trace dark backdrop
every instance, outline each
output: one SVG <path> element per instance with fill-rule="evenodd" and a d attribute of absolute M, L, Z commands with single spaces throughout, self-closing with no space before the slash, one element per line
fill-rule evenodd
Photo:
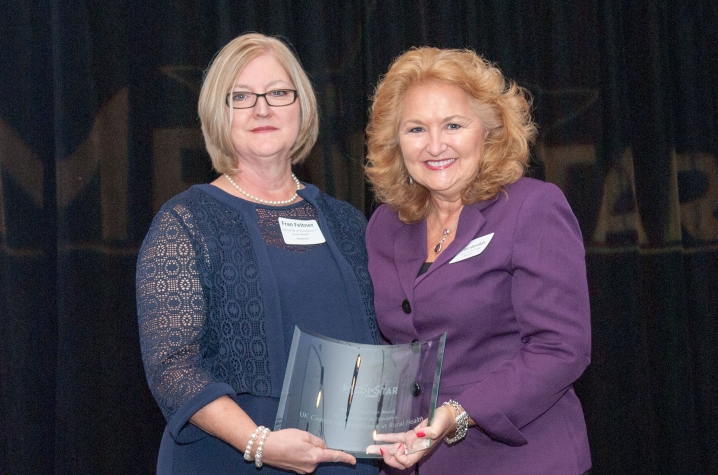
<path fill-rule="evenodd" d="M 580 222 L 587 251 L 593 327 L 593 363 L 576 385 L 586 412 L 596 474 L 693 474 L 718 472 L 718 143 L 718 8 L 713 0 L 650 1 L 392 0 L 158 0 L 152 1 L 4 0 L 0 17 L 0 237 L 0 474 L 151 474 L 164 422 L 147 389 L 139 353 L 134 295 L 135 253 L 154 214 L 163 201 L 190 185 L 212 179 L 195 109 L 201 77 L 213 54 L 232 37 L 251 30 L 283 36 L 293 45 L 315 85 L 321 109 L 321 137 L 309 161 L 297 171 L 300 177 L 370 213 L 373 205 L 362 176 L 363 136 L 370 93 L 392 58 L 410 46 L 472 47 L 532 92 L 540 131 L 532 173 L 563 188 Z"/>

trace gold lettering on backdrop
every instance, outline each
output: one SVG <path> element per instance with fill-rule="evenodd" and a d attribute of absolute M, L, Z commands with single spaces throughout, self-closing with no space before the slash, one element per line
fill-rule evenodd
<path fill-rule="evenodd" d="M 718 239 L 718 161 L 715 156 L 703 153 L 689 154 L 674 154 L 671 173 L 673 178 L 669 182 L 668 196 L 669 214 L 667 222 L 668 229 L 665 238 L 667 242 L 680 242 L 682 231 L 701 241 L 714 241 Z M 598 245 L 605 245 L 612 234 L 634 233 L 637 240 L 635 244 L 646 245 L 648 240 L 637 205 L 634 175 L 632 150 L 628 147 L 621 157 L 606 173 L 597 223 L 591 234 L 591 242 Z M 571 145 L 549 146 L 539 141 L 534 149 L 536 155 L 545 165 L 546 180 L 556 184 L 565 191 L 569 180 L 568 168 L 578 164 L 592 166 L 595 162 L 595 148 L 591 145 Z M 682 187 L 680 204 L 678 198 L 678 179 Z"/>
<path fill-rule="evenodd" d="M 199 150 L 204 151 L 204 143 L 201 130 L 197 128 L 174 128 L 170 129 L 156 129 L 153 134 L 153 193 L 154 213 L 158 212 L 161 206 L 172 197 L 195 183 L 184 183 L 182 177 L 182 151 L 187 150 Z"/>
<path fill-rule="evenodd" d="M 633 158 L 632 152 L 629 147 L 624 152 L 617 163 L 612 166 L 607 172 L 604 180 L 600 211 L 596 227 L 591 237 L 592 242 L 596 244 L 606 244 L 609 235 L 619 233 L 634 232 L 638 238 L 636 244 L 648 244 L 648 239 L 637 207 L 634 177 Z M 631 204 L 630 208 L 615 212 L 617 205 L 627 194 L 630 196 Z"/>
<path fill-rule="evenodd" d="M 681 213 L 679 199 L 677 172 L 677 158 L 674 150 L 671 154 L 670 171 L 670 178 L 667 191 L 668 201 L 668 214 L 667 231 L 664 238 L 665 243 L 681 243 Z"/>
<path fill-rule="evenodd" d="M 0 235 L 5 236 L 7 232 L 5 217 L 6 205 L 2 188 L 2 171 L 6 172 L 32 199 L 39 207 L 43 207 L 43 194 L 42 183 L 43 169 L 42 164 L 31 148 L 10 126 L 0 119 L 0 165 L 0 211 Z"/>
<path fill-rule="evenodd" d="M 715 156 L 703 153 L 694 154 L 676 154 L 677 168 L 679 177 L 683 177 L 682 183 L 686 188 L 681 190 L 683 195 L 680 206 L 681 224 L 685 232 L 695 239 L 706 241 L 718 241 L 718 162 Z"/>
<path fill-rule="evenodd" d="M 565 192 L 567 188 L 566 183 L 568 179 L 567 170 L 571 166 L 579 164 L 594 165 L 596 160 L 595 146 L 591 144 L 582 144 L 551 146 L 546 146 L 544 142 L 538 142 L 533 151 L 539 160 L 543 161 L 545 168 L 546 180 L 557 185 Z"/>
<path fill-rule="evenodd" d="M 99 167 L 103 238 L 110 240 L 123 240 L 127 238 L 128 146 L 128 88 L 123 88 L 110 99 L 98 112 L 89 135 L 67 159 L 58 162 L 56 179 L 58 207 L 67 207 L 87 185 Z"/>

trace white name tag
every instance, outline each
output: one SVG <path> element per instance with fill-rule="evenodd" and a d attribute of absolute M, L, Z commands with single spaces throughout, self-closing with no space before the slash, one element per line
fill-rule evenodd
<path fill-rule="evenodd" d="M 469 242 L 466 247 L 455 256 L 449 263 L 453 263 L 461 261 L 477 255 L 484 251 L 494 235 L 494 233 L 490 233 L 490 234 L 477 238 Z"/>
<path fill-rule="evenodd" d="M 279 222 L 280 227 L 283 237 L 285 243 L 292 245 L 309 245 L 325 243 L 326 241 L 322 233 L 316 220 L 302 220 L 288 219 L 280 217 Z"/>

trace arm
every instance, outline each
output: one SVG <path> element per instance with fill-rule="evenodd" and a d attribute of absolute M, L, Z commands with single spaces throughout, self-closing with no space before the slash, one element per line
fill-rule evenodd
<path fill-rule="evenodd" d="M 205 435 L 187 424 L 193 413 L 212 400 L 234 392 L 231 386 L 221 381 L 214 381 L 205 367 L 203 341 L 206 329 L 206 319 L 209 311 L 208 294 L 201 281 L 200 259 L 196 255 L 200 247 L 189 231 L 186 222 L 192 222 L 192 215 L 184 206 L 176 205 L 173 209 L 163 208 L 153 222 L 140 250 L 137 266 L 137 301 L 142 357 L 150 389 L 166 419 L 172 436 L 180 442 L 189 442 Z"/>
<path fill-rule="evenodd" d="M 529 193 L 517 211 L 512 245 L 511 274 L 511 305 L 517 325 L 520 341 L 519 349 L 514 357 L 498 364 L 485 379 L 467 388 L 455 397 L 469 413 L 480 429 L 493 439 L 511 445 L 522 445 L 527 442 L 519 430 L 552 407 L 571 387 L 573 383 L 582 373 L 590 361 L 590 312 L 583 242 L 578 224 L 562 192 L 553 184 L 544 184 Z"/>

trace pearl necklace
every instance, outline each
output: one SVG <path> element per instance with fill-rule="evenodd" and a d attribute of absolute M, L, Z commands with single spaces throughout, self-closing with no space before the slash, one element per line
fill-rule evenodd
<path fill-rule="evenodd" d="M 448 228 L 444 228 L 442 231 L 442 237 L 441 239 L 433 249 L 436 254 L 437 254 L 441 252 L 443 248 L 443 244 L 447 238 L 453 228 L 458 222 L 459 218 L 457 216 L 457 220 Z"/>
<path fill-rule="evenodd" d="M 254 196 L 248 193 L 236 184 L 228 174 L 224 174 L 228 181 L 242 194 L 254 201 L 264 204 L 273 206 L 290 204 L 296 200 L 298 196 L 298 191 L 300 190 L 301 186 L 300 182 L 296 176 L 292 173 L 292 178 L 296 184 L 296 190 L 297 190 L 291 198 L 286 200 L 279 200 L 275 201 L 269 200 L 265 200 Z"/>

